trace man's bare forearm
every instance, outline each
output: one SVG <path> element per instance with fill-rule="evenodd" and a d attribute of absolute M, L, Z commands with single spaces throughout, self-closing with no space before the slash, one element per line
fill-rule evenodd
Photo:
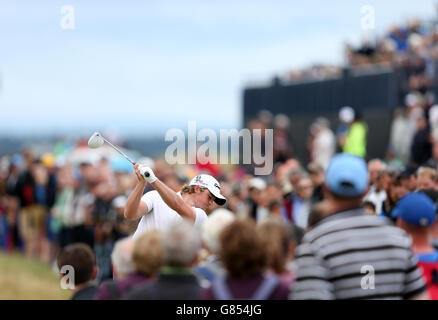
<path fill-rule="evenodd" d="M 178 194 L 158 179 L 152 183 L 153 187 L 157 190 L 163 200 L 169 207 L 177 212 L 182 216 L 191 220 L 195 220 L 195 213 L 193 209 L 187 204 L 184 201 Z"/>
<path fill-rule="evenodd" d="M 140 218 L 143 214 L 142 212 L 139 212 L 139 209 L 141 198 L 143 194 L 144 189 L 146 185 L 146 181 L 142 182 L 138 182 L 134 189 L 128 198 L 125 208 L 124 213 L 125 218 L 130 219 L 136 219 Z"/>

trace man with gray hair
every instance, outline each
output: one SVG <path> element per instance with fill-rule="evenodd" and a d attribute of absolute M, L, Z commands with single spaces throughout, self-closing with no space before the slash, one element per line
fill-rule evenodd
<path fill-rule="evenodd" d="M 134 245 L 134 240 L 130 238 L 124 238 L 117 241 L 112 252 L 111 257 L 114 278 L 121 279 L 126 278 L 130 274 L 135 271 L 135 266 L 132 258 L 132 254 Z"/>
<path fill-rule="evenodd" d="M 112 252 L 111 257 L 114 280 L 109 280 L 104 282 L 100 285 L 99 290 L 95 297 L 96 300 L 118 300 L 133 286 L 143 283 L 149 279 L 137 272 L 135 264 L 133 260 L 133 253 L 135 240 L 130 237 L 126 237 L 117 241 Z"/>
<path fill-rule="evenodd" d="M 192 300 L 197 299 L 201 288 L 196 277 L 193 273 L 191 269 L 196 263 L 199 250 L 201 246 L 200 236 L 196 228 L 185 220 L 172 223 L 164 230 L 162 238 L 164 265 L 160 272 L 156 281 L 147 284 L 134 289 L 125 296 L 124 299 L 131 300 Z"/>
<path fill-rule="evenodd" d="M 368 164 L 369 178 L 369 182 L 370 186 L 371 186 L 377 183 L 377 179 L 380 172 L 386 170 L 386 164 L 380 159 L 377 158 L 369 160 Z"/>
<path fill-rule="evenodd" d="M 209 253 L 209 255 L 204 264 L 195 267 L 195 271 L 207 280 L 211 282 L 215 277 L 222 277 L 226 275 L 226 270 L 223 265 L 217 254 L 218 254 L 220 247 L 220 241 L 219 236 L 222 230 L 235 219 L 235 215 L 230 211 L 223 208 L 216 209 L 210 216 L 208 220 L 202 225 L 201 236 L 202 243 Z"/>
<path fill-rule="evenodd" d="M 386 170 L 387 166 L 382 160 L 378 159 L 373 159 L 368 162 L 368 166 L 370 186 L 369 190 L 365 197 L 363 201 L 368 201 L 374 204 L 376 214 L 380 214 L 382 210 L 382 206 L 387 197 L 386 191 L 382 184 L 382 173 Z"/>

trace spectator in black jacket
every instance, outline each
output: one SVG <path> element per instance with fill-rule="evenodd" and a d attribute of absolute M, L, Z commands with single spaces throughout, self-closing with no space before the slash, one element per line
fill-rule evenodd
<path fill-rule="evenodd" d="M 311 203 L 316 203 L 322 201 L 324 197 L 323 196 L 323 192 L 324 172 L 324 168 L 320 165 L 317 163 L 313 162 L 309 164 L 307 168 L 311 179 L 313 184 L 313 193 L 311 199 Z"/>
<path fill-rule="evenodd" d="M 430 127 L 425 116 L 423 115 L 417 119 L 417 130 L 414 136 L 413 141 L 411 147 L 411 162 L 419 166 L 425 163 L 431 158 L 432 152 L 431 136 L 430 131 Z"/>

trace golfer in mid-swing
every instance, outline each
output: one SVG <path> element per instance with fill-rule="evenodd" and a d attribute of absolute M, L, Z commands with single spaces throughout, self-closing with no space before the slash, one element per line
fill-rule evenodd
<path fill-rule="evenodd" d="M 168 226 L 172 221 L 184 218 L 193 221 L 195 225 L 200 226 L 207 218 L 207 213 L 214 202 L 219 205 L 224 205 L 227 199 L 220 192 L 220 186 L 217 180 L 212 176 L 205 174 L 199 175 L 192 179 L 189 185 L 184 186 L 180 192 L 176 193 L 156 177 L 151 168 L 135 164 L 135 171 L 138 181 L 136 186 L 127 201 L 124 213 L 125 218 L 130 219 L 137 219 L 142 217 L 132 238 L 138 238 L 141 233 L 153 229 L 162 230 Z M 143 195 L 144 188 L 148 181 L 155 189 Z"/>

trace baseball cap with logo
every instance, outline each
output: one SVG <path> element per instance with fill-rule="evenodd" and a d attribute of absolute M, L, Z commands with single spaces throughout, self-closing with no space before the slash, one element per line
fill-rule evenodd
<path fill-rule="evenodd" d="M 391 215 L 395 218 L 399 218 L 408 223 L 413 225 L 418 226 L 426 227 L 431 225 L 435 221 L 436 207 L 432 200 L 425 194 L 421 192 L 412 192 L 407 194 L 402 198 L 398 201 Z"/>
<path fill-rule="evenodd" d="M 226 203 L 226 199 L 220 192 L 220 185 L 218 181 L 213 177 L 211 175 L 205 174 L 201 174 L 196 176 L 190 181 L 189 185 L 196 185 L 207 188 L 215 197 L 215 201 L 218 205 L 222 206 Z"/>
<path fill-rule="evenodd" d="M 336 195 L 344 197 L 354 197 L 359 196 L 365 192 L 368 186 L 368 170 L 366 162 L 358 156 L 346 153 L 342 153 L 334 156 L 330 162 L 325 175 L 325 184 L 330 191 Z"/>

